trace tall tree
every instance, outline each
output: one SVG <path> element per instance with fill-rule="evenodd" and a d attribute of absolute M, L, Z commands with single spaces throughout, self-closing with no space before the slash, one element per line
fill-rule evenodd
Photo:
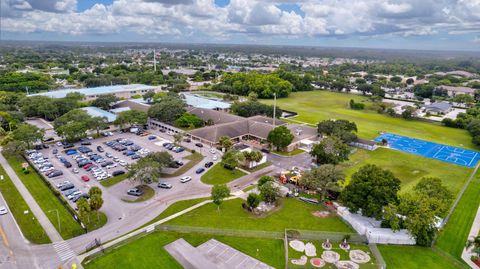
<path fill-rule="evenodd" d="M 91 187 L 88 193 L 90 197 L 89 204 L 91 211 L 93 211 L 97 212 L 97 220 L 99 217 L 99 211 L 101 208 L 104 202 L 102 196 L 102 190 L 98 187 L 95 186 Z"/>
<path fill-rule="evenodd" d="M 336 136 L 340 138 L 343 142 L 348 143 L 354 141 L 357 137 L 355 133 L 357 132 L 357 128 L 356 123 L 345 120 L 324 120 L 326 121 L 319 122 L 317 127 L 318 129 L 318 133 L 323 135 L 332 136 Z"/>
<path fill-rule="evenodd" d="M 86 198 L 82 197 L 76 203 L 78 210 L 79 214 L 82 219 L 85 219 L 85 217 L 88 217 L 88 222 L 90 222 L 90 220 L 88 216 L 91 211 L 90 205 L 89 204 Z"/>
<path fill-rule="evenodd" d="M 114 122 L 115 125 L 120 126 L 120 128 L 124 128 L 126 126 L 139 125 L 143 125 L 147 123 L 148 118 L 147 114 L 143 111 L 137 109 L 133 109 L 131 110 L 123 111 L 118 114 L 117 117 Z"/>
<path fill-rule="evenodd" d="M 227 151 L 233 146 L 233 142 L 232 142 L 230 137 L 226 136 L 221 136 L 219 139 L 219 143 L 224 150 Z"/>
<path fill-rule="evenodd" d="M 289 145 L 290 145 L 294 138 L 294 136 L 288 128 L 284 126 L 278 126 L 269 132 L 267 139 L 272 145 L 276 147 L 277 151 L 283 150 L 284 149 Z"/>
<path fill-rule="evenodd" d="M 304 187 L 311 190 L 319 190 L 321 194 L 321 201 L 323 201 L 328 190 L 338 190 L 339 188 L 338 182 L 344 179 L 344 176 L 340 170 L 336 166 L 329 164 L 325 164 L 306 172 L 302 177 L 299 184 Z"/>
<path fill-rule="evenodd" d="M 183 113 L 186 112 L 185 109 L 186 105 L 184 101 L 178 97 L 168 95 L 163 98 L 157 103 L 151 106 L 148 111 L 148 115 L 150 117 L 166 123 L 174 123 L 176 119 L 182 116 Z"/>
<path fill-rule="evenodd" d="M 240 162 L 244 161 L 245 157 L 244 156 L 241 152 L 237 150 L 232 149 L 228 151 L 222 156 L 222 165 L 226 168 L 232 170 L 233 170 L 237 167 L 238 167 Z"/>
<path fill-rule="evenodd" d="M 276 202 L 279 196 L 279 188 L 274 185 L 273 181 L 267 181 L 258 187 L 258 189 L 260 193 L 260 195 L 264 201 L 268 203 L 272 203 Z"/>
<path fill-rule="evenodd" d="M 131 181 L 148 184 L 152 182 L 157 182 L 161 175 L 162 170 L 172 164 L 174 158 L 167 152 L 152 152 L 137 162 L 129 166 L 128 176 Z"/>
<path fill-rule="evenodd" d="M 119 100 L 119 98 L 112 94 L 108 94 L 106 95 L 102 95 L 98 97 L 94 100 L 92 101 L 91 105 L 106 110 L 110 109 L 113 104 Z"/>
<path fill-rule="evenodd" d="M 314 158 L 315 156 L 317 164 L 337 164 L 346 160 L 348 160 L 348 156 L 350 152 L 350 148 L 338 138 L 334 136 L 330 136 L 325 138 L 318 144 L 313 147 L 310 153 Z"/>
<path fill-rule="evenodd" d="M 230 194 L 230 189 L 224 184 L 220 185 L 214 185 L 211 190 L 211 198 L 213 201 L 213 203 L 217 205 L 217 210 L 219 210 L 220 206 L 224 199 L 228 197 Z"/>
<path fill-rule="evenodd" d="M 397 204 L 398 200 L 397 194 L 400 189 L 400 180 L 394 176 L 391 171 L 382 169 L 374 164 L 367 164 L 354 173 L 351 178 L 350 184 L 346 186 L 341 194 L 341 198 L 347 208 L 348 207 L 354 213 L 361 209 L 363 215 L 369 217 L 374 217 L 378 219 L 382 218 L 382 209 L 390 203 L 393 204 Z"/>
<path fill-rule="evenodd" d="M 96 131 L 98 137 L 100 135 L 100 131 L 108 127 L 108 119 L 105 117 L 101 117 L 97 116 L 95 117 L 91 117 L 90 121 L 88 124 L 88 128 Z"/>
<path fill-rule="evenodd" d="M 29 148 L 30 148 L 32 144 L 33 143 L 42 139 L 44 135 L 45 131 L 45 130 L 39 128 L 33 125 L 26 123 L 22 123 L 24 124 L 19 124 L 16 129 L 12 132 L 13 139 L 19 141 L 26 143 L 28 149 Z"/>

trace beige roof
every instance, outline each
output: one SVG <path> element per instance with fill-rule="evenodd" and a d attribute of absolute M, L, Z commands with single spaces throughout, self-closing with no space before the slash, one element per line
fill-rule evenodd
<path fill-rule="evenodd" d="M 216 124 L 228 123 L 237 121 L 245 119 L 245 118 L 231 114 L 224 112 L 216 111 L 216 110 L 197 108 L 189 108 L 191 109 L 187 109 L 189 113 L 193 114 L 205 121 L 211 120 Z"/>
<path fill-rule="evenodd" d="M 475 91 L 475 89 L 467 87 L 457 86 L 452 86 L 440 85 L 442 86 L 438 86 L 438 88 L 444 89 L 448 91 L 456 92 L 467 93 L 474 93 Z"/>

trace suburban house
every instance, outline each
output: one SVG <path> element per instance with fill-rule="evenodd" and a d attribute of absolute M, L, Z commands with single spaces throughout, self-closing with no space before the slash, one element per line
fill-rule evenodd
<path fill-rule="evenodd" d="M 473 97 L 475 93 L 475 89 L 469 87 L 457 86 L 450 86 L 443 85 L 436 87 L 436 90 L 444 90 L 447 92 L 448 96 L 453 97 L 460 94 L 467 94 L 472 96 Z"/>
<path fill-rule="evenodd" d="M 453 106 L 450 103 L 446 102 L 436 102 L 425 106 L 425 112 L 428 113 L 438 115 L 444 115 L 452 111 L 453 110 Z"/>

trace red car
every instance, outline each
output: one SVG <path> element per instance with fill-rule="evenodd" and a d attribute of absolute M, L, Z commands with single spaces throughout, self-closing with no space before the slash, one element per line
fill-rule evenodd
<path fill-rule="evenodd" d="M 87 169 L 93 165 L 94 164 L 91 163 L 87 164 L 84 166 L 82 167 L 85 169 Z"/>
<path fill-rule="evenodd" d="M 84 175 L 82 177 L 81 175 L 81 179 L 85 182 L 88 182 L 90 179 L 88 176 Z"/>

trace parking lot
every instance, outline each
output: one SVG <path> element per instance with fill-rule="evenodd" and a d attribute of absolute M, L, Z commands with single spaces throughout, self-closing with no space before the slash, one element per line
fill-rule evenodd
<path fill-rule="evenodd" d="M 116 205 L 123 200 L 131 200 L 136 198 L 127 195 L 127 191 L 135 185 L 127 180 L 108 188 L 101 186 L 100 182 L 118 174 L 126 173 L 128 165 L 147 155 L 149 152 L 168 151 L 177 163 L 175 167 L 165 168 L 163 172 L 169 174 L 173 173 L 182 166 L 191 161 L 184 158 L 192 154 L 186 150 L 184 146 L 180 148 L 165 146 L 173 141 L 168 135 L 159 136 L 150 134 L 141 136 L 130 133 L 123 133 L 115 132 L 110 136 L 93 139 L 86 139 L 80 142 L 67 146 L 58 143 L 52 144 L 48 148 L 40 149 L 30 155 L 31 160 L 40 171 L 46 176 L 52 185 L 56 186 L 72 207 L 76 208 L 75 201 L 82 197 L 88 198 L 87 193 L 92 186 L 98 186 L 102 188 L 104 195 L 104 200 L 109 199 L 106 203 Z M 205 155 L 204 161 L 191 168 L 183 175 L 161 179 L 162 183 L 166 183 L 172 188 L 158 188 L 156 182 L 149 185 L 156 191 L 154 199 L 158 199 L 165 195 L 179 192 L 184 193 L 188 192 L 187 184 L 181 184 L 180 179 L 187 174 L 200 185 L 199 175 L 195 175 L 194 171 L 204 167 L 206 161 L 217 160 L 217 155 L 210 153 L 208 148 L 203 149 L 187 144 Z M 108 206 L 113 209 L 116 206 Z"/>

